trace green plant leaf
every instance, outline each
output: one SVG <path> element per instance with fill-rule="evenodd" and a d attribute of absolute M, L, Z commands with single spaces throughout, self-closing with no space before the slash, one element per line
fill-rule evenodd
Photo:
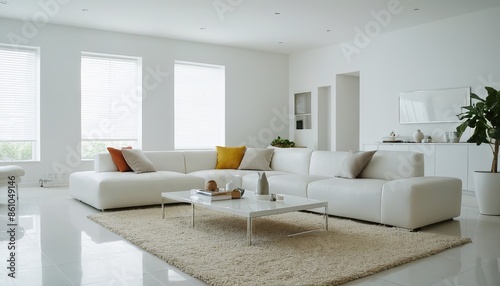
<path fill-rule="evenodd" d="M 471 93 L 470 96 L 471 99 L 475 99 L 483 102 L 486 101 L 474 93 Z"/>
<path fill-rule="evenodd" d="M 467 127 L 474 129 L 473 133 L 467 142 L 472 143 L 476 143 L 476 145 L 480 145 L 483 143 L 492 145 L 499 141 L 500 141 L 500 90 L 497 90 L 491 87 L 485 87 L 488 94 L 484 100 L 477 95 L 471 92 L 471 104 L 463 107 L 464 112 L 457 115 L 462 122 L 456 129 L 459 134 L 463 134 Z M 498 162 L 498 148 L 492 148 L 493 152 L 493 162 Z M 472 99 L 477 100 L 477 102 L 472 102 Z M 496 172 L 496 168 L 491 171 Z"/>

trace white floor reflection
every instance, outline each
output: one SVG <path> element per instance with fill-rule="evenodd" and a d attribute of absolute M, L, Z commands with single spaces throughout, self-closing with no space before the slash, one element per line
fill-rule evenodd
<path fill-rule="evenodd" d="M 0 231 L 0 285 L 12 286 L 61 285 L 191 285 L 205 285 L 204 283 L 182 272 L 149 253 L 145 252 L 89 220 L 87 216 L 98 211 L 69 197 L 67 188 L 35 188 L 22 187 L 19 212 L 20 229 L 16 241 L 17 247 L 17 278 L 13 279 L 8 278 L 6 268 L 3 264 L 8 254 L 8 238 Z M 465 198 L 461 216 L 457 219 L 426 227 L 421 231 L 448 235 L 470 237 L 474 242 L 444 252 L 345 284 L 346 285 L 434 285 L 438 286 L 481 285 L 489 286 L 500 285 L 500 217 L 480 215 L 470 196 Z M 0 204 L 0 217 L 5 214 L 6 208 Z M 5 231 L 5 223 L 0 220 L 0 230 Z"/>

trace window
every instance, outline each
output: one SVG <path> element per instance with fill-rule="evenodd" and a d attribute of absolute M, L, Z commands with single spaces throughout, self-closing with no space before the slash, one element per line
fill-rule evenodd
<path fill-rule="evenodd" d="M 25 161 L 40 160 L 39 151 L 39 80 L 40 76 L 39 59 L 40 51 L 38 47 L 32 47 L 0 45 L 0 161 Z"/>
<path fill-rule="evenodd" d="M 195 63 L 175 61 L 175 75 L 175 105 L 175 122 L 174 126 L 175 130 L 175 149 L 192 149 L 213 148 L 217 145 L 224 145 L 225 139 L 225 70 L 224 66 L 219 66 Z"/>
<path fill-rule="evenodd" d="M 141 147 L 141 141 L 142 77 L 142 62 L 141 58 L 89 53 L 82 53 L 81 60 L 81 121 L 82 143 L 82 159 L 92 159 L 96 153 L 107 152 L 106 147 L 114 147 L 119 148 L 125 146 Z"/>

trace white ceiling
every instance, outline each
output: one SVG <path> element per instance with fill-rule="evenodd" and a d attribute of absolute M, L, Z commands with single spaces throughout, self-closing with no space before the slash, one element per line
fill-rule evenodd
<path fill-rule="evenodd" d="M 50 0 L 0 0 L 0 17 L 27 20 L 48 19 L 49 23 L 186 40 L 209 43 L 281 53 L 290 53 L 353 40 L 357 29 L 363 30 L 367 27 L 378 27 L 384 32 L 401 29 L 437 20 L 500 6 L 500 0 Z M 384 27 L 378 23 L 372 12 L 387 11 L 389 3 L 399 3 L 397 14 L 392 14 Z M 52 3 L 52 6 L 42 7 L 41 3 Z"/>

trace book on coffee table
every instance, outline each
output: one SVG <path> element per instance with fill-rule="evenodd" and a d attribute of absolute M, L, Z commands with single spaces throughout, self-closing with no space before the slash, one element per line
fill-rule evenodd
<path fill-rule="evenodd" d="M 197 194 L 193 194 L 195 195 L 191 195 L 191 199 L 195 200 L 193 201 L 208 202 L 212 202 L 217 201 L 228 200 L 232 199 L 231 195 L 210 196 L 208 196 Z"/>
<path fill-rule="evenodd" d="M 228 200 L 233 198 L 232 191 L 226 191 L 218 192 L 202 190 L 196 190 L 193 197 L 204 201 Z"/>
<path fill-rule="evenodd" d="M 232 195 L 232 191 L 221 191 L 223 192 L 215 191 L 197 190 L 196 189 L 196 194 L 202 195 L 204 196 L 213 197 L 229 195 L 230 196 Z"/>

